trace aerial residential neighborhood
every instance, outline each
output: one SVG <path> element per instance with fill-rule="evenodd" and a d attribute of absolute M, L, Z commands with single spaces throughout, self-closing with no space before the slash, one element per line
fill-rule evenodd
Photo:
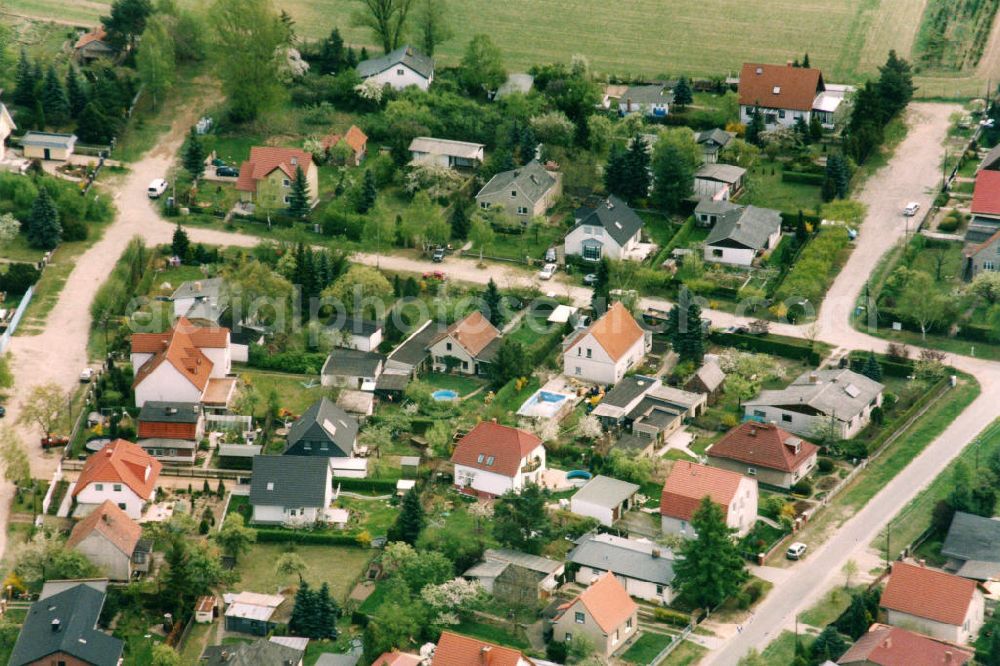
<path fill-rule="evenodd" d="M 470 0 L 11 0 L 0 9 L 0 663 L 16 666 L 1000 666 L 1000 2 L 955 0 L 800 3 L 582 2 L 483 3 Z"/>

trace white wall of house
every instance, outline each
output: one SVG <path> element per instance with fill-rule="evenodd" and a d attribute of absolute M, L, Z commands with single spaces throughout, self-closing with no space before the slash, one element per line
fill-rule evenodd
<path fill-rule="evenodd" d="M 660 602 L 668 604 L 672 601 L 675 595 L 670 585 L 661 585 L 651 582 L 623 576 L 615 573 L 616 580 L 623 585 L 630 596 L 655 603 Z M 605 571 L 581 565 L 575 577 L 576 582 L 586 587 Z"/>
<path fill-rule="evenodd" d="M 808 415 L 774 406 L 748 405 L 744 407 L 746 415 L 761 419 L 765 422 L 774 422 L 782 428 L 790 432 L 807 437 L 815 436 L 817 432 L 825 432 L 830 428 L 831 418 L 827 415 Z M 834 420 L 834 432 L 842 439 L 849 439 L 855 436 L 869 423 L 872 409 L 882 404 L 883 395 L 879 393 L 874 406 L 868 405 L 863 410 L 846 421 L 838 419 Z"/>
<path fill-rule="evenodd" d="M 216 378 L 226 377 L 231 371 L 232 357 L 228 343 L 225 347 L 215 348 L 200 348 L 205 355 L 213 364 L 210 376 Z"/>
<path fill-rule="evenodd" d="M 545 448 L 539 445 L 529 456 L 522 458 L 519 464 L 519 469 L 523 469 L 537 457 L 540 462 L 538 468 L 529 472 L 519 473 L 512 477 L 468 466 L 456 464 L 454 474 L 455 485 L 459 488 L 470 488 L 478 492 L 498 496 L 512 490 L 518 493 L 529 483 L 540 485 L 541 478 L 546 468 Z"/>
<path fill-rule="evenodd" d="M 447 372 L 447 366 L 444 362 L 445 356 L 453 356 L 462 362 L 452 371 L 472 375 L 477 374 L 477 364 L 475 360 L 455 338 L 449 335 L 443 338 L 429 348 L 432 358 L 433 370 L 437 372 Z"/>
<path fill-rule="evenodd" d="M 90 482 L 76 496 L 77 504 L 97 507 L 108 499 L 124 511 L 131 519 L 138 520 L 141 516 L 143 507 L 147 500 L 138 496 L 129 486 L 123 483 L 97 482 Z M 148 500 L 152 502 L 155 498 L 155 488 Z"/>
<path fill-rule="evenodd" d="M 377 82 L 381 85 L 388 85 L 394 89 L 401 90 L 411 86 L 416 86 L 422 90 L 426 91 L 433 80 L 433 73 L 428 79 L 403 63 L 398 63 L 384 71 L 374 75 L 369 78 Z"/>
<path fill-rule="evenodd" d="M 563 355 L 564 375 L 580 380 L 601 384 L 614 384 L 621 380 L 629 369 L 643 360 L 645 353 L 645 342 L 642 336 L 615 362 L 589 333 L 579 341 L 567 349 Z"/>
<path fill-rule="evenodd" d="M 245 363 L 248 361 L 249 349 L 249 345 L 231 343 L 229 347 L 230 351 L 231 361 L 238 363 Z"/>
<path fill-rule="evenodd" d="M 595 620 L 584 604 L 578 601 L 567 608 L 555 623 L 553 629 L 553 640 L 568 641 L 577 636 L 585 636 L 593 642 L 598 652 L 606 660 L 634 635 L 638 628 L 637 612 L 633 614 L 619 626 L 609 632 L 605 632 Z"/>
<path fill-rule="evenodd" d="M 153 353 L 133 353 L 130 354 L 130 362 L 133 368 L 134 372 L 138 372 L 142 365 L 143 365 L 153 357 Z"/>
<path fill-rule="evenodd" d="M 143 379 L 135 388 L 135 402 L 137 407 L 142 407 L 147 400 L 159 401 L 199 403 L 201 399 L 202 391 L 194 385 L 185 377 L 169 362 L 163 362 L 150 374 Z"/>
<path fill-rule="evenodd" d="M 717 201 L 727 201 L 730 199 L 731 189 L 729 184 L 713 179 L 695 177 L 693 187 L 694 195 L 700 198 L 705 198 Z"/>
<path fill-rule="evenodd" d="M 132 571 L 130 554 L 125 554 L 97 531 L 92 531 L 86 538 L 73 548 L 82 554 L 106 576 L 112 580 L 121 581 L 130 581 Z"/>
<path fill-rule="evenodd" d="M 374 383 L 378 376 L 341 375 L 333 375 L 323 374 L 321 377 L 321 385 L 325 387 L 344 387 L 356 390 L 361 388 L 362 384 L 367 381 Z"/>
<path fill-rule="evenodd" d="M 887 622 L 891 625 L 916 631 L 937 639 L 944 640 L 959 644 L 966 644 L 975 638 L 983 624 L 984 618 L 985 601 L 982 593 L 977 590 L 967 612 L 964 623 L 960 625 L 953 625 L 931 620 L 895 610 L 887 609 Z"/>
<path fill-rule="evenodd" d="M 743 266 L 751 266 L 757 254 L 754 250 L 747 248 L 736 248 L 712 245 L 705 245 L 703 249 L 704 261 L 725 264 Z"/>
<path fill-rule="evenodd" d="M 742 537 L 749 533 L 757 520 L 758 500 L 758 485 L 756 480 L 745 476 L 741 481 L 732 501 L 727 508 L 726 522 L 728 527 L 735 529 L 738 536 Z M 697 534 L 688 521 L 665 515 L 661 515 L 661 531 L 666 534 L 675 534 L 688 538 L 696 538 Z"/>
<path fill-rule="evenodd" d="M 601 225 L 580 225 L 569 232 L 565 238 L 565 255 L 585 257 L 584 250 L 585 243 L 593 246 L 596 242 L 600 244 L 601 256 L 592 259 L 596 261 L 605 257 L 616 260 L 622 259 L 625 254 L 634 249 L 640 241 L 640 232 L 638 232 L 623 245 L 619 245 L 607 232 Z"/>
<path fill-rule="evenodd" d="M 371 352 L 375 352 L 381 344 L 383 339 L 382 334 L 382 329 L 380 328 L 369 336 L 362 334 L 350 333 L 343 341 L 339 346 L 362 351 Z"/>
<path fill-rule="evenodd" d="M 817 463 L 817 455 L 816 452 L 790 473 L 783 470 L 759 467 L 739 461 L 726 458 L 709 457 L 709 465 L 757 478 L 759 482 L 778 487 L 789 488 L 803 478 L 807 476 Z"/>
<path fill-rule="evenodd" d="M 581 500 L 575 498 L 571 498 L 571 512 L 578 515 L 594 518 L 604 525 L 609 526 L 613 525 L 614 521 L 614 508 Z"/>
<path fill-rule="evenodd" d="M 254 505 L 253 510 L 253 522 L 267 524 L 308 524 L 315 523 L 319 515 L 319 507 L 286 507 L 270 505 Z"/>
<path fill-rule="evenodd" d="M 811 117 L 811 113 L 807 111 L 801 111 L 786 109 L 775 109 L 760 107 L 760 111 L 767 129 L 773 129 L 781 127 L 786 128 L 794 127 L 797 118 L 802 117 L 807 125 Z M 740 109 L 741 121 L 745 124 L 749 124 L 752 119 L 755 106 L 741 105 Z"/>

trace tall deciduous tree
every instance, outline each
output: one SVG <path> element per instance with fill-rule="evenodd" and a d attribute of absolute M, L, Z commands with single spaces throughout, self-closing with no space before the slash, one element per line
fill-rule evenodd
<path fill-rule="evenodd" d="M 288 32 L 270 0 L 215 0 L 210 12 L 210 21 L 215 33 L 216 69 L 229 102 L 230 115 L 238 122 L 253 120 L 264 110 L 273 107 L 282 96 L 284 90 L 279 79 L 279 65 L 276 51 L 287 42 Z"/>
<path fill-rule="evenodd" d="M 451 38 L 453 33 L 448 18 L 448 8 L 445 0 L 416 0 L 415 18 L 415 30 L 418 42 L 426 55 L 432 56 L 437 45 Z"/>
<path fill-rule="evenodd" d="M 300 581 L 300 585 L 304 583 L 303 578 L 304 573 L 307 571 L 308 567 L 304 559 L 297 552 L 285 552 L 280 555 L 275 564 L 275 572 L 280 576 L 285 576 L 296 575 Z"/>
<path fill-rule="evenodd" d="M 466 47 L 460 66 L 460 79 L 468 92 L 473 95 L 482 95 L 489 91 L 495 91 L 506 79 L 506 71 L 504 67 L 502 52 L 487 34 L 477 34 L 471 39 Z"/>
<path fill-rule="evenodd" d="M 943 319 L 948 307 L 947 299 L 934 288 L 933 277 L 922 271 L 915 271 L 909 278 L 897 302 L 900 311 L 914 320 L 920 328 L 922 339 L 926 340 L 926 331 Z"/>
<path fill-rule="evenodd" d="M 727 526 L 723 509 L 706 496 L 699 505 L 691 519 L 691 527 L 698 536 L 685 542 L 680 549 L 683 558 L 675 561 L 675 587 L 687 598 L 702 608 L 713 608 L 738 591 L 748 576 L 744 561 L 733 538 L 733 530 Z"/>
<path fill-rule="evenodd" d="M 59 212 L 53 199 L 46 188 L 40 187 L 38 196 L 33 204 L 30 212 L 26 231 L 28 243 L 31 247 L 47 250 L 54 249 L 61 241 L 62 229 L 59 219 Z"/>
<path fill-rule="evenodd" d="M 405 33 L 410 12 L 413 7 L 415 0 L 358 0 L 361 6 L 359 10 L 353 15 L 353 20 L 356 25 L 368 28 L 386 53 L 400 47 Z"/>
<path fill-rule="evenodd" d="M 175 51 L 173 39 L 162 18 L 154 17 L 147 24 L 142 34 L 142 40 L 136 62 L 139 75 L 151 97 L 154 109 L 158 107 L 159 103 L 173 84 L 176 70 Z"/>
<path fill-rule="evenodd" d="M 256 531 L 246 526 L 242 515 L 238 513 L 228 513 L 222 528 L 216 536 L 216 540 L 222 549 L 224 553 L 236 560 L 243 554 L 249 551 L 250 547 L 256 540 Z"/>
<path fill-rule="evenodd" d="M 550 523 L 545 507 L 545 499 L 539 486 L 528 483 L 519 495 L 509 491 L 496 501 L 494 508 L 493 529 L 494 537 L 502 544 L 511 548 L 533 554 L 539 554 L 548 537 Z"/>
<path fill-rule="evenodd" d="M 476 211 L 472 219 L 469 237 L 478 249 L 481 264 L 485 252 L 493 247 L 495 240 L 495 233 L 487 210 L 484 215 L 482 211 Z"/>

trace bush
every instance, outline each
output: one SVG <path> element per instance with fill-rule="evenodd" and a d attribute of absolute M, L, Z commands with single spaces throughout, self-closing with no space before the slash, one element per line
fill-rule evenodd
<path fill-rule="evenodd" d="M 250 345 L 248 357 L 248 365 L 255 368 L 281 371 L 296 374 L 318 374 L 326 360 L 326 355 L 322 353 L 314 353 L 298 351 L 283 352 L 275 354 L 269 354 L 265 348 L 259 345 Z"/>
<path fill-rule="evenodd" d="M 653 609 L 653 616 L 656 621 L 678 627 L 686 627 L 690 622 L 690 616 L 681 612 L 667 608 L 658 607 Z"/>
<path fill-rule="evenodd" d="M 813 365 L 818 365 L 821 360 L 821 355 L 810 347 L 808 342 L 789 338 L 782 339 L 774 336 L 754 336 L 736 333 L 712 332 L 709 337 L 710 341 L 721 346 L 737 347 L 744 350 L 775 355 L 796 360 L 803 360 Z"/>
<path fill-rule="evenodd" d="M 7 271 L 0 276 L 0 291 L 5 291 L 11 296 L 19 296 L 24 294 L 28 288 L 37 282 L 41 276 L 41 272 L 33 264 L 25 263 L 12 263 L 7 266 Z"/>
<path fill-rule="evenodd" d="M 794 171 L 782 171 L 781 178 L 782 182 L 795 183 L 813 185 L 822 185 L 825 177 L 823 174 Z"/>
<path fill-rule="evenodd" d="M 335 478 L 334 483 L 340 486 L 342 490 L 361 492 L 388 493 L 394 493 L 396 488 L 396 480 L 388 479 L 365 479 L 343 478 Z"/>
<path fill-rule="evenodd" d="M 806 479 L 802 479 L 791 487 L 791 492 L 795 494 L 806 496 L 810 496 L 813 491 L 813 486 L 811 482 Z"/>
<path fill-rule="evenodd" d="M 956 230 L 960 225 L 960 221 L 952 217 L 947 217 L 939 222 L 938 226 L 938 230 L 942 232 L 952 232 Z"/>
<path fill-rule="evenodd" d="M 833 471 L 835 465 L 831 459 L 825 458 L 820 458 L 818 462 L 818 468 L 821 473 L 827 474 Z"/>
<path fill-rule="evenodd" d="M 307 544 L 316 545 L 336 545 L 361 547 L 358 534 L 354 533 L 299 530 L 289 530 L 273 528 L 258 528 L 256 531 L 258 543 L 290 543 L 303 545 Z"/>

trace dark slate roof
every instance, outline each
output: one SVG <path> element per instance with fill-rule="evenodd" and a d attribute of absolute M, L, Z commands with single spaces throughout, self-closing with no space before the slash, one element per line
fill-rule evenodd
<path fill-rule="evenodd" d="M 198 404 L 194 403 L 157 401 L 146 401 L 142 406 L 139 416 L 139 421 L 163 423 L 197 423 L 200 417 L 200 408 Z"/>
<path fill-rule="evenodd" d="M 615 407 L 624 408 L 630 405 L 636 398 L 650 390 L 656 382 L 656 379 L 639 375 L 632 375 L 624 378 L 620 381 L 609 391 L 605 395 L 600 404 L 604 404 Z"/>
<path fill-rule="evenodd" d="M 407 387 L 411 377 L 407 374 L 384 372 L 376 379 L 376 390 L 387 391 L 404 391 Z"/>
<path fill-rule="evenodd" d="M 992 148 L 982 160 L 978 168 L 980 170 L 986 169 L 987 170 L 992 169 L 1000 163 L 1000 143 L 998 145 Z"/>
<path fill-rule="evenodd" d="M 859 414 L 885 389 L 884 385 L 850 369 L 829 368 L 804 372 L 783 390 L 764 390 L 755 398 L 743 402 L 745 408 L 759 405 L 780 407 L 806 404 L 821 413 L 832 416 L 841 421 L 846 421 Z"/>
<path fill-rule="evenodd" d="M 718 128 L 715 128 L 703 131 L 697 134 L 697 142 L 701 144 L 713 142 L 721 147 L 725 146 L 733 139 L 733 135 L 730 133 Z"/>
<path fill-rule="evenodd" d="M 476 361 L 483 363 L 489 363 L 493 361 L 497 354 L 501 346 L 502 342 L 501 338 L 496 337 L 487 344 L 479 353 L 476 357 Z"/>
<path fill-rule="evenodd" d="M 632 104 L 659 104 L 666 103 L 671 104 L 674 100 L 674 95 L 664 84 L 652 84 L 648 85 L 629 86 L 618 101 L 624 103 L 630 100 Z"/>
<path fill-rule="evenodd" d="M 412 366 L 417 366 L 425 360 L 429 353 L 428 348 L 433 340 L 447 330 L 447 326 L 429 320 L 423 327 L 414 333 L 389 354 L 388 360 L 395 361 Z"/>
<path fill-rule="evenodd" d="M 291 426 L 287 439 L 289 449 L 303 439 L 314 441 L 321 439 L 326 439 L 336 445 L 347 456 L 351 456 L 358 432 L 358 424 L 355 418 L 351 416 L 328 398 L 323 397 L 308 408 L 296 422 Z"/>
<path fill-rule="evenodd" d="M 942 554 L 956 559 L 995 562 L 1000 562 L 1000 521 L 963 512 L 955 512 L 946 538 L 941 549 Z"/>
<path fill-rule="evenodd" d="M 29 610 L 9 662 L 10 666 L 19 666 L 43 660 L 47 656 L 60 651 L 86 663 L 101 666 L 116 666 L 123 653 L 123 644 L 120 640 L 95 629 L 105 598 L 103 593 L 84 583 L 81 583 L 34 603 Z M 53 631 L 53 624 L 58 620 L 58 631 Z"/>
<path fill-rule="evenodd" d="M 602 226 L 619 245 L 623 245 L 643 228 L 643 220 L 623 201 L 616 196 L 612 195 L 592 208 L 583 208 L 577 209 L 575 216 L 578 221 L 574 228 L 584 225 L 593 226 Z"/>
<path fill-rule="evenodd" d="M 477 198 L 500 193 L 505 193 L 514 188 L 523 192 L 527 198 L 533 202 L 539 201 L 556 184 L 556 178 L 550 174 L 537 160 L 533 160 L 522 167 L 496 174 L 477 194 Z"/>
<path fill-rule="evenodd" d="M 336 331 L 345 331 L 351 334 L 369 337 L 382 328 L 382 324 L 378 322 L 357 316 L 349 316 L 345 319 L 338 321 L 336 317 L 332 317 L 329 323 L 329 329 Z"/>
<path fill-rule="evenodd" d="M 781 218 L 780 211 L 752 206 L 747 206 L 723 215 L 714 225 L 705 241 L 706 245 L 712 245 L 724 241 L 732 241 L 750 249 L 758 250 L 763 249 L 768 238 L 781 229 Z"/>
<path fill-rule="evenodd" d="M 643 435 L 634 433 L 627 433 L 622 435 L 619 439 L 612 444 L 612 448 L 631 453 L 637 453 L 645 450 L 653 444 L 652 439 Z"/>
<path fill-rule="evenodd" d="M 389 69 L 400 63 L 415 71 L 425 78 L 429 78 L 433 75 L 434 67 L 434 62 L 432 58 L 423 54 L 409 45 L 405 45 L 383 56 L 366 60 L 359 63 L 356 69 L 359 76 L 363 79 L 373 76 Z"/>
<path fill-rule="evenodd" d="M 644 543 L 607 534 L 596 535 L 588 534 L 581 538 L 574 549 L 567 555 L 567 561 L 605 571 L 611 571 L 617 575 L 668 586 L 673 580 L 674 576 L 672 553 L 667 549 L 648 542 Z M 655 549 L 661 550 L 659 557 L 653 557 L 651 552 Z"/>
<path fill-rule="evenodd" d="M 265 638 L 261 638 L 252 643 L 243 643 L 235 645 L 219 645 L 207 646 L 201 656 L 201 665 L 206 666 L 283 666 L 287 664 L 298 664 L 302 659 L 304 653 L 299 650 L 273 642 Z"/>
<path fill-rule="evenodd" d="M 385 360 L 385 356 L 377 353 L 345 348 L 333 348 L 330 353 L 321 371 L 321 375 L 332 376 L 375 377 L 378 373 L 379 367 Z"/>
<path fill-rule="evenodd" d="M 253 457 L 250 498 L 251 506 L 320 507 L 324 505 L 329 478 L 330 460 L 324 456 L 291 456 L 257 455 Z"/>
<path fill-rule="evenodd" d="M 77 140 L 77 136 L 73 134 L 50 133 L 33 131 L 27 131 L 21 139 L 22 146 L 34 146 L 71 149 Z"/>
<path fill-rule="evenodd" d="M 239 325 L 230 330 L 230 342 L 234 345 L 244 345 L 248 346 L 252 344 L 257 344 L 264 335 L 263 331 L 244 325 Z"/>

